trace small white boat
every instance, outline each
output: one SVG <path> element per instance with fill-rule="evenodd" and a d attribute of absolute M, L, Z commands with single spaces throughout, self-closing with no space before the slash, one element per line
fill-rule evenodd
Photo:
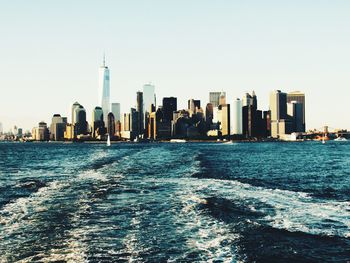
<path fill-rule="evenodd" d="M 349 141 L 345 138 L 343 137 L 339 137 L 334 140 L 335 141 L 344 141 L 342 142 L 347 141 Z"/>
<path fill-rule="evenodd" d="M 111 146 L 111 143 L 109 134 L 108 133 L 107 141 L 106 145 L 109 146 Z"/>
<path fill-rule="evenodd" d="M 186 140 L 182 139 L 172 139 L 171 138 L 170 143 L 186 143 Z"/>

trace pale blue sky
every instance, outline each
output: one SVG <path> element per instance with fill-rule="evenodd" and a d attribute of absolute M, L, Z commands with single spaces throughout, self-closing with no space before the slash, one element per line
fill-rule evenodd
<path fill-rule="evenodd" d="M 71 102 L 78 101 L 86 107 L 90 122 L 92 108 L 96 105 L 98 90 L 98 68 L 105 50 L 107 57 L 107 63 L 111 70 L 111 101 L 122 103 L 122 111 L 126 111 L 135 104 L 137 90 L 141 89 L 144 83 L 151 81 L 155 84 L 158 102 L 165 96 L 177 96 L 179 107 L 185 107 L 188 98 L 198 98 L 207 104 L 209 91 L 226 91 L 229 101 L 247 91 L 256 90 L 261 109 L 268 109 L 268 93 L 276 88 L 284 91 L 301 90 L 307 94 L 307 128 L 318 128 L 325 124 L 334 127 L 350 128 L 348 113 L 350 96 L 350 1 L 331 0 L 257 1 L 214 0 L 138 1 L 134 0 L 122 1 L 49 1 L 45 0 L 21 1 L 2 1 L 0 11 L 0 120 L 7 130 L 15 124 L 26 129 L 33 128 L 41 119 L 50 123 L 52 114 L 57 113 L 68 116 Z"/>

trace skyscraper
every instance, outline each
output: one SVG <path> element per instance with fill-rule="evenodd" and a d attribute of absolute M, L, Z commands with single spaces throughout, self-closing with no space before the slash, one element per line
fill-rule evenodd
<path fill-rule="evenodd" d="M 97 137 L 106 133 L 105 124 L 104 122 L 103 111 L 101 107 L 97 106 L 93 111 L 92 116 L 92 137 L 96 138 Z"/>
<path fill-rule="evenodd" d="M 110 80 L 109 69 L 105 64 L 105 57 L 103 60 L 103 64 L 99 69 L 99 99 L 98 103 L 101 107 L 103 111 L 105 125 L 107 122 L 108 118 L 108 114 L 110 111 Z"/>
<path fill-rule="evenodd" d="M 245 94 L 243 97 L 242 102 L 242 107 L 249 106 L 253 106 L 255 109 L 256 111 L 257 107 L 257 97 L 254 91 L 253 90 L 252 94 L 246 93 Z"/>
<path fill-rule="evenodd" d="M 77 121 L 75 125 L 76 125 L 76 129 L 75 130 L 77 135 L 85 135 L 87 132 L 87 125 L 86 116 L 86 112 L 83 106 L 81 105 L 78 109 L 74 110 L 76 111 Z"/>
<path fill-rule="evenodd" d="M 112 112 L 110 112 L 107 117 L 108 121 L 107 119 L 107 133 L 108 133 L 110 137 L 114 137 L 115 135 L 115 120 L 114 116 Z"/>
<path fill-rule="evenodd" d="M 218 107 L 220 104 L 220 97 L 222 94 L 226 96 L 226 93 L 224 92 L 210 92 L 209 95 L 209 103 L 211 103 L 213 107 Z"/>
<path fill-rule="evenodd" d="M 76 102 L 72 105 L 71 110 L 71 124 L 77 123 L 76 122 L 75 113 L 75 109 L 80 107 L 80 103 Z"/>
<path fill-rule="evenodd" d="M 52 118 L 52 121 L 50 127 L 50 138 L 51 140 L 60 141 L 64 139 L 64 133 L 67 123 L 67 118 L 63 117 L 62 118 L 60 114 L 54 114 Z"/>
<path fill-rule="evenodd" d="M 34 140 L 39 141 L 48 141 L 49 139 L 49 131 L 45 122 L 41 121 L 40 123 L 39 121 L 39 126 L 34 128 L 33 128 L 32 132 L 32 136 Z"/>
<path fill-rule="evenodd" d="M 150 109 L 152 104 L 155 106 L 156 106 L 155 95 L 155 86 L 150 83 L 149 84 L 145 84 L 143 87 L 143 112 L 146 113 L 150 113 Z"/>
<path fill-rule="evenodd" d="M 164 119 L 168 121 L 172 121 L 173 119 L 173 113 L 177 111 L 177 98 L 175 97 L 164 97 L 163 100 L 163 106 L 162 110 L 163 110 Z"/>
<path fill-rule="evenodd" d="M 242 134 L 247 138 L 257 138 L 266 136 L 266 126 L 263 120 L 262 112 L 257 109 L 258 102 L 257 101 L 257 97 L 254 91 L 251 94 L 247 93 L 243 96 L 242 103 L 243 108 L 242 109 Z"/>
<path fill-rule="evenodd" d="M 238 97 L 237 99 L 233 101 L 231 113 L 231 134 L 234 135 L 242 135 L 242 102 Z"/>
<path fill-rule="evenodd" d="M 288 121 L 287 110 L 287 94 L 278 90 L 271 92 L 270 96 L 270 100 L 271 122 L 271 136 L 274 138 L 278 138 L 282 135 L 290 133 L 291 128 L 291 124 L 289 120 Z"/>
<path fill-rule="evenodd" d="M 77 102 L 73 104 L 72 109 L 72 124 L 74 128 L 74 137 L 75 139 L 77 135 L 85 134 L 84 135 L 87 133 L 87 129 L 86 112 L 83 106 Z"/>
<path fill-rule="evenodd" d="M 211 124 L 212 124 L 213 120 L 213 105 L 211 103 L 207 103 L 206 108 L 205 115 L 205 119 L 208 126 L 209 128 Z"/>
<path fill-rule="evenodd" d="M 143 92 L 139 91 L 137 92 L 137 96 L 136 111 L 138 112 L 138 116 L 137 131 L 137 135 L 142 135 L 144 130 L 144 111 L 143 106 L 144 108 L 143 97 Z"/>
<path fill-rule="evenodd" d="M 303 132 L 305 132 L 306 128 L 306 121 L 305 104 L 305 94 L 299 91 L 295 91 L 293 92 L 289 92 L 287 95 L 287 102 L 290 103 L 293 101 L 295 101 L 301 104 L 302 104 L 302 113 L 303 121 L 302 119 L 303 125 L 302 133 Z"/>
<path fill-rule="evenodd" d="M 131 114 L 129 113 L 124 113 L 122 117 L 122 124 L 121 122 L 122 128 L 121 126 L 122 130 L 123 131 L 129 131 L 132 129 L 130 128 Z"/>
<path fill-rule="evenodd" d="M 120 103 L 112 103 L 111 106 L 111 111 L 113 114 L 116 122 L 120 121 Z"/>
<path fill-rule="evenodd" d="M 277 121 L 281 119 L 286 119 L 287 117 L 287 94 L 278 90 L 271 92 L 270 97 L 270 103 L 271 117 L 271 121 Z"/>
<path fill-rule="evenodd" d="M 305 128 L 303 120 L 304 120 L 303 108 L 303 104 L 297 101 L 291 101 L 291 102 L 287 104 L 287 112 L 289 117 L 292 121 L 293 128 L 292 129 L 293 132 L 305 132 Z"/>
<path fill-rule="evenodd" d="M 226 93 L 225 92 L 221 92 L 219 99 L 219 105 L 223 105 L 226 104 Z"/>
<path fill-rule="evenodd" d="M 226 136 L 230 135 L 230 105 L 228 104 L 220 104 L 218 108 L 220 113 L 219 116 L 220 127 L 221 133 L 222 136 Z"/>
<path fill-rule="evenodd" d="M 188 101 L 188 109 L 194 113 L 196 112 L 196 108 L 199 109 L 201 108 L 201 105 L 200 100 L 197 100 L 191 99 L 189 100 Z"/>

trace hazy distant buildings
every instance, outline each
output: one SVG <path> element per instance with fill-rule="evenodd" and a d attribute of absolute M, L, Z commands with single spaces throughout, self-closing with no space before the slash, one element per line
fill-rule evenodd
<path fill-rule="evenodd" d="M 1 122 L 0 123 L 0 135 L 3 134 L 3 126 Z"/>
<path fill-rule="evenodd" d="M 105 59 L 104 57 L 103 64 L 99 69 L 99 106 L 102 108 L 104 116 L 104 122 L 107 123 L 108 115 L 110 111 L 110 73 L 108 68 L 105 64 Z"/>
<path fill-rule="evenodd" d="M 32 136 L 33 140 L 40 141 L 48 141 L 49 139 L 49 131 L 46 123 L 42 121 L 43 122 L 39 122 L 39 126 L 34 128 L 33 128 L 32 132 Z"/>
<path fill-rule="evenodd" d="M 51 124 L 50 127 L 50 140 L 59 141 L 65 140 L 64 139 L 64 133 L 66 128 L 67 122 L 67 118 L 65 117 L 61 117 L 61 115 L 59 114 L 54 114 L 52 118 Z"/>
<path fill-rule="evenodd" d="M 242 135 L 243 132 L 242 127 L 242 102 L 238 97 L 235 101 L 234 99 L 231 109 L 231 134 L 234 135 Z"/>
<path fill-rule="evenodd" d="M 17 136 L 18 132 L 18 128 L 15 124 L 13 130 L 13 135 L 16 136 Z"/>
<path fill-rule="evenodd" d="M 18 136 L 18 138 L 22 138 L 23 136 L 23 129 L 22 128 L 18 128 L 17 138 Z"/>

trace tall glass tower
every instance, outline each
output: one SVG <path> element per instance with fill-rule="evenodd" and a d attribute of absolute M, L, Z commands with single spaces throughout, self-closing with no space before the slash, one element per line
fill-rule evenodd
<path fill-rule="evenodd" d="M 155 86 L 150 83 L 149 84 L 145 84 L 143 87 L 143 110 L 145 114 L 146 112 L 150 113 L 150 109 L 152 104 L 155 106 L 156 106 L 155 97 Z"/>
<path fill-rule="evenodd" d="M 101 108 L 102 108 L 103 112 L 103 116 L 105 124 L 107 123 L 108 114 L 110 111 L 110 79 L 109 70 L 107 66 L 105 64 L 105 56 L 103 60 L 103 64 L 99 69 L 99 99 L 98 103 Z"/>

